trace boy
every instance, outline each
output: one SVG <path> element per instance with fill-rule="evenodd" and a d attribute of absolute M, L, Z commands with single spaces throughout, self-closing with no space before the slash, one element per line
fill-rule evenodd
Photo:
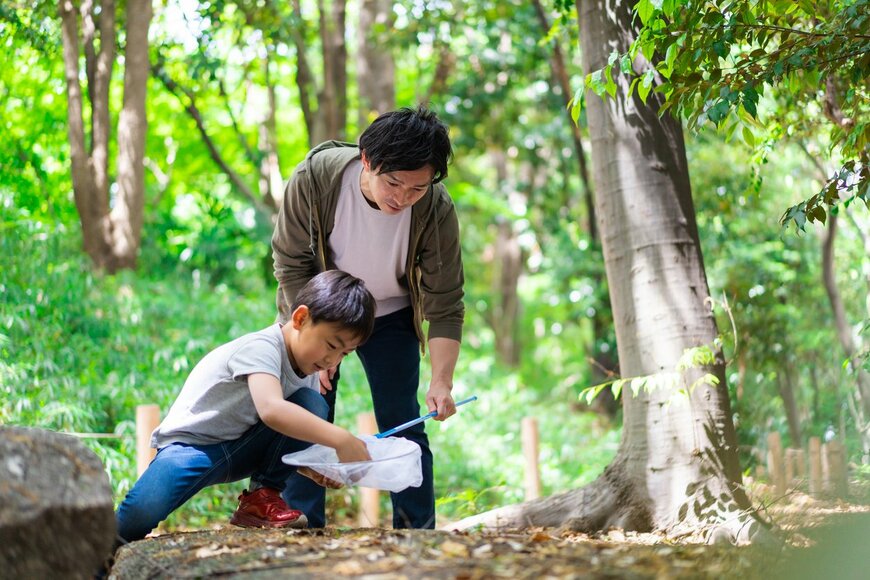
<path fill-rule="evenodd" d="M 420 354 L 428 343 L 433 375 L 424 401 L 430 411 L 437 411 L 436 420 L 444 420 L 456 412 L 451 392 L 463 325 L 463 275 L 457 215 L 452 201 L 443 183 L 452 151 L 447 127 L 430 110 L 405 108 L 380 115 L 360 136 L 359 145 L 329 141 L 313 149 L 288 181 L 272 242 L 275 275 L 279 284 L 277 304 L 281 321 L 287 319 L 298 289 L 317 273 L 335 267 L 361 278 L 377 300 L 377 316 L 371 340 L 357 351 L 369 382 L 377 424 L 382 431 L 418 417 L 421 413 L 417 397 L 420 369 Z M 392 495 L 394 528 L 433 528 L 435 524 L 433 461 L 423 423 L 402 432 L 402 436 L 421 445 L 424 484 Z M 306 478 L 293 475 L 284 496 L 306 514 L 312 528 L 325 526 L 324 489 Z M 339 375 L 337 369 L 320 372 L 321 392 L 326 395 L 332 420 Z M 423 334 L 423 319 L 429 322 L 428 337 Z"/>
<path fill-rule="evenodd" d="M 374 325 L 375 301 L 361 280 L 342 271 L 330 270 L 315 276 L 297 293 L 287 324 L 277 324 L 229 342 L 207 354 L 192 371 L 168 414 L 152 436 L 152 446 L 159 448 L 155 458 L 125 498 L 117 510 L 118 535 L 126 542 L 142 539 L 169 515 L 205 486 L 251 477 L 251 491 L 244 491 L 230 523 L 244 527 L 306 527 L 306 515 L 289 507 L 281 495 L 294 468 L 281 462 L 282 456 L 317 443 L 335 448 L 341 462 L 370 460 L 364 441 L 325 420 L 329 409 L 318 388 L 318 372 L 336 367 L 343 358 L 370 337 Z"/>

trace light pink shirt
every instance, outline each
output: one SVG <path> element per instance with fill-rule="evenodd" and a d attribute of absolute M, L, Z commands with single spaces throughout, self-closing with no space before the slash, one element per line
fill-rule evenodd
<path fill-rule="evenodd" d="M 358 160 L 348 165 L 344 173 L 335 215 L 334 227 L 328 242 L 337 267 L 363 280 L 377 302 L 376 316 L 383 316 L 399 310 L 410 305 L 409 292 L 397 282 L 405 275 L 408 252 L 411 214 L 410 208 L 396 215 L 389 215 L 369 205 L 360 189 L 360 178 L 363 168 L 362 162 Z"/>

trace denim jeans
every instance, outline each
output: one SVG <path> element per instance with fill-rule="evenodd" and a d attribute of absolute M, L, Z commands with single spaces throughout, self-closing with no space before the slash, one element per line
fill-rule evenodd
<path fill-rule="evenodd" d="M 417 400 L 420 369 L 420 356 L 419 343 L 414 329 L 412 308 L 407 308 L 375 319 L 374 331 L 370 339 L 357 350 L 370 386 L 374 411 L 379 430 L 383 431 L 421 416 L 421 410 Z M 434 529 L 435 513 L 433 459 L 424 425 L 420 423 L 394 435 L 416 442 L 422 450 L 422 464 L 423 484 L 417 488 L 409 488 L 391 495 L 394 528 Z M 294 473 L 288 482 L 283 497 L 290 506 L 306 514 L 310 527 L 323 527 L 325 523 L 325 490 L 306 477 Z M 333 378 L 333 390 L 325 396 L 330 408 L 328 420 L 333 421 L 339 373 Z"/>
<path fill-rule="evenodd" d="M 211 485 L 241 480 L 247 478 L 266 487 L 283 490 L 289 477 L 295 473 L 295 468 L 281 462 L 282 455 L 306 449 L 311 444 L 287 437 L 258 422 L 237 440 L 207 445 L 171 444 L 161 449 L 120 505 L 116 514 L 118 534 L 123 540 L 129 542 L 142 539 L 170 514 L 202 489 Z M 328 405 L 319 392 L 303 387 L 287 399 L 322 418 L 327 418 Z"/>

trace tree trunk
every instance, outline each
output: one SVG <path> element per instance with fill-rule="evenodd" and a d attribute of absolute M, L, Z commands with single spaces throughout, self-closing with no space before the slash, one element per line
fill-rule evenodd
<path fill-rule="evenodd" d="M 109 198 L 108 155 L 110 135 L 109 89 L 115 55 L 115 3 L 111 0 L 99 2 L 99 29 L 94 24 L 96 9 L 90 0 L 78 5 L 72 0 L 59 0 L 58 7 L 61 22 L 63 51 L 68 107 L 68 130 L 71 153 L 71 170 L 75 202 L 82 227 L 84 249 L 97 267 L 112 272 L 122 268 L 134 268 L 140 245 L 144 194 L 144 170 L 143 166 L 146 125 L 145 102 L 149 70 L 147 36 L 152 12 L 150 0 L 132 0 L 128 2 L 125 61 L 124 99 L 118 127 L 118 167 L 117 192 L 113 200 Z M 84 102 L 79 74 L 79 61 L 83 43 L 84 49 L 87 90 L 91 107 L 91 124 L 90 147 L 86 145 L 87 138 L 84 127 Z M 100 51 L 96 53 L 95 44 L 99 39 Z M 82 20 L 81 36 L 78 22 L 81 14 Z"/>
<path fill-rule="evenodd" d="M 145 140 L 147 131 L 146 104 L 147 84 L 150 73 L 148 34 L 152 13 L 151 0 L 127 0 L 127 14 L 123 105 L 118 124 L 118 194 L 111 212 L 111 220 L 113 227 L 115 268 L 135 268 L 141 240 L 144 203 L 144 164 Z"/>
<path fill-rule="evenodd" d="M 681 125 L 668 115 L 658 117 L 658 94 L 652 93 L 648 104 L 626 94 L 627 82 L 620 76 L 616 98 L 603 100 L 591 93 L 587 99 L 597 214 L 611 296 L 621 370 L 624 377 L 646 377 L 659 388 L 641 388 L 635 396 L 627 386 L 623 395 L 624 417 L 623 438 L 616 457 L 599 479 L 587 487 L 462 520 L 457 527 L 489 526 L 522 527 L 531 525 L 562 526 L 589 532 L 615 526 L 640 531 L 656 529 L 674 533 L 705 531 L 708 539 L 746 540 L 757 527 L 740 486 L 741 476 L 721 352 L 713 345 L 719 331 L 707 302 L 709 297 L 691 195 Z M 634 35 L 630 0 L 590 0 L 581 2 L 580 20 L 584 67 L 589 72 L 603 68 L 612 51 L 626 52 Z M 687 348 L 706 346 L 715 352 L 715 361 L 674 373 Z M 678 385 L 662 379 L 662 372 L 679 375 Z M 639 70 L 650 65 L 640 60 L 634 64 Z"/>
<path fill-rule="evenodd" d="M 380 114 L 393 110 L 395 106 L 395 65 L 389 43 L 388 37 L 393 27 L 394 21 L 391 0 L 362 0 L 359 11 L 357 63 L 357 81 L 359 93 L 359 126 L 360 130 L 366 127 Z"/>
<path fill-rule="evenodd" d="M 320 19 L 320 31 L 322 50 L 324 77 L 322 88 L 318 101 L 318 109 L 323 121 L 318 125 L 324 132 L 316 137 L 317 142 L 333 139 L 342 140 L 346 138 L 347 103 L 347 48 L 345 39 L 346 25 L 346 0 L 330 0 L 328 8 L 323 0 L 318 0 Z"/>
<path fill-rule="evenodd" d="M 260 124 L 258 141 L 260 164 L 259 178 L 260 196 L 273 215 L 277 214 L 283 195 L 283 180 L 281 175 L 277 144 L 276 105 L 276 93 L 274 84 L 271 77 L 271 64 L 268 51 L 263 60 L 264 74 L 268 100 L 268 105 Z"/>
<path fill-rule="evenodd" d="M 783 367 L 777 378 L 777 386 L 784 406 L 791 443 L 790 447 L 799 449 L 802 445 L 802 438 L 800 424 L 800 420 L 793 379 L 791 370 L 787 362 L 783 362 Z"/>
<path fill-rule="evenodd" d="M 836 283 L 834 256 L 835 239 L 838 226 L 838 215 L 831 213 L 829 217 L 828 224 L 822 250 L 822 265 L 823 281 L 834 316 L 834 321 L 840 343 L 844 353 L 850 361 L 849 365 L 855 375 L 856 387 L 852 393 L 847 393 L 848 397 L 853 398 L 858 401 L 850 401 L 850 409 L 862 442 L 864 460 L 865 464 L 870 456 L 870 377 L 861 367 L 853 362 L 856 348 L 847 319 L 845 308 Z"/>
<path fill-rule="evenodd" d="M 583 146 L 581 131 L 579 125 L 572 120 L 570 106 L 573 95 L 562 49 L 557 37 L 552 40 L 553 46 L 553 53 L 551 57 L 551 67 L 555 81 L 561 90 L 566 113 L 569 125 L 572 131 L 572 138 L 578 165 L 579 174 L 583 190 L 581 194 L 586 210 L 587 217 L 586 230 L 593 242 L 597 242 L 598 238 L 592 190 L 588 174 L 585 150 Z M 544 35 L 549 34 L 550 24 L 543 6 L 541 0 L 532 0 Z"/>

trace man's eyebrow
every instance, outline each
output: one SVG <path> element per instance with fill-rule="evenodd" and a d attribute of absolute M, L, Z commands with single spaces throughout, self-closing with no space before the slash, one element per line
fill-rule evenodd
<path fill-rule="evenodd" d="M 428 188 L 432 180 L 430 180 L 418 185 L 411 185 L 410 188 Z M 391 173 L 390 176 L 391 179 L 397 182 L 401 185 L 407 185 L 404 181 Z"/>
<path fill-rule="evenodd" d="M 345 342 L 340 336 L 336 335 L 335 334 L 334 338 L 339 344 L 342 348 L 346 347 L 346 343 Z"/>

